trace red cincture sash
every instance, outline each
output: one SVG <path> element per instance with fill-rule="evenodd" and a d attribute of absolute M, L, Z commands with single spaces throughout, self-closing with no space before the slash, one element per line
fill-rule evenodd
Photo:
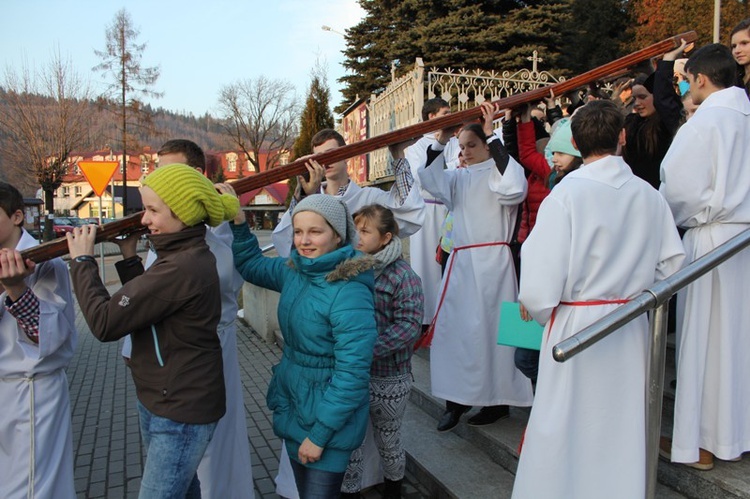
<path fill-rule="evenodd" d="M 426 332 L 416 341 L 414 348 L 415 351 L 422 347 L 429 347 L 434 335 L 434 331 L 439 312 L 442 306 L 449 283 L 452 272 L 453 265 L 457 257 L 459 251 L 468 249 L 492 246 L 509 246 L 508 242 L 489 242 L 487 243 L 480 243 L 454 247 L 452 251 L 454 253 L 450 261 L 445 278 L 445 284 L 443 287 L 436 312 Z"/>
<path fill-rule="evenodd" d="M 561 305 L 572 306 L 592 306 L 612 304 L 622 304 L 627 303 L 631 300 L 627 299 L 615 299 L 611 300 L 602 300 L 580 301 L 573 302 L 561 301 L 558 306 L 553 311 L 550 320 L 550 326 L 547 332 L 547 338 L 549 335 L 553 326 L 555 318 L 557 308 Z"/>

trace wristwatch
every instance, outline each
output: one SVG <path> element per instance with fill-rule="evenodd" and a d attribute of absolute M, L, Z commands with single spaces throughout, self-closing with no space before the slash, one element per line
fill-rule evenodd
<path fill-rule="evenodd" d="M 74 261 L 78 263 L 87 262 L 97 263 L 94 257 L 90 255 L 80 255 L 82 256 L 74 257 Z"/>

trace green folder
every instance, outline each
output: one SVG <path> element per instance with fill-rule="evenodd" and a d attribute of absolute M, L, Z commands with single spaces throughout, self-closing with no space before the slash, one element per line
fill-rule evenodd
<path fill-rule="evenodd" d="M 502 302 L 501 306 L 497 344 L 536 350 L 540 350 L 541 346 L 544 327 L 535 321 L 525 321 L 521 318 L 519 304 L 514 302 Z"/>

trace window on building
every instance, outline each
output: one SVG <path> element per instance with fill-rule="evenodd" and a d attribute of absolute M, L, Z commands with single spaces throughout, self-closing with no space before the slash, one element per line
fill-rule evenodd
<path fill-rule="evenodd" d="M 75 186 L 74 190 L 75 196 L 75 197 L 79 197 L 82 196 L 82 187 L 80 186 Z"/>
<path fill-rule="evenodd" d="M 61 189 L 61 197 L 66 197 L 66 198 L 70 196 L 70 190 L 69 186 L 63 186 Z"/>
<path fill-rule="evenodd" d="M 236 157 L 229 157 L 228 160 L 228 171 L 231 172 L 236 172 L 237 168 L 237 161 Z"/>

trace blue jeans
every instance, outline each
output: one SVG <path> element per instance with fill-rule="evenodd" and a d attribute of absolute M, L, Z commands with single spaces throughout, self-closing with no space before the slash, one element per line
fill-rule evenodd
<path fill-rule="evenodd" d="M 155 415 L 138 402 L 140 430 L 147 456 L 142 478 L 139 499 L 201 499 L 200 484 L 196 474 L 197 468 L 212 437 L 217 423 L 205 424 L 190 424 L 180 423 Z"/>
<path fill-rule="evenodd" d="M 338 499 L 341 493 L 341 489 L 344 477 L 344 472 L 338 473 L 320 470 L 307 467 L 290 457 L 291 466 L 294 474 L 298 492 L 300 499 Z"/>

